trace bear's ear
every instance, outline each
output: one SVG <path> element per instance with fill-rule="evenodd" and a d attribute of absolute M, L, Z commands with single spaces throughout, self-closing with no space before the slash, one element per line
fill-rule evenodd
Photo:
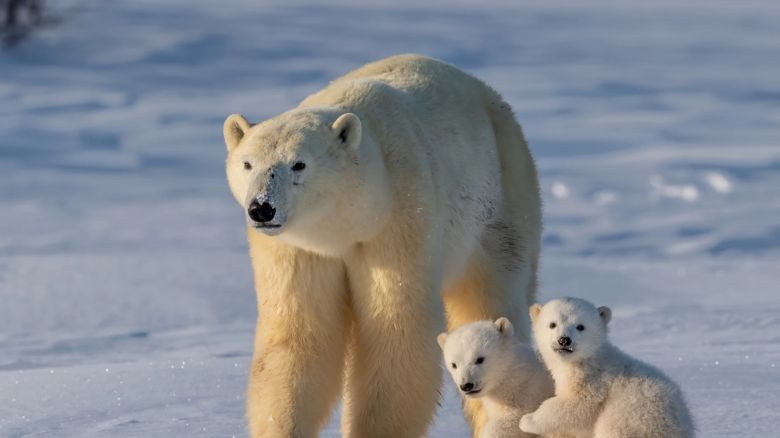
<path fill-rule="evenodd" d="M 447 334 L 446 332 L 442 332 L 444 333 L 440 333 L 437 337 L 437 341 L 441 349 L 444 350 L 445 342 L 446 342 Z"/>
<path fill-rule="evenodd" d="M 338 117 L 338 118 L 333 124 L 331 128 L 338 142 L 345 147 L 353 148 L 357 148 L 361 142 L 362 134 L 362 125 L 358 116 L 352 113 L 345 113 Z"/>
<path fill-rule="evenodd" d="M 605 306 L 603 306 L 598 308 L 599 315 L 606 325 L 610 322 L 612 313 L 610 308 Z"/>
<path fill-rule="evenodd" d="M 240 114 L 233 114 L 228 116 L 223 125 L 223 134 L 228 151 L 232 151 L 239 143 L 251 126 L 248 121 Z"/>
<path fill-rule="evenodd" d="M 495 320 L 494 324 L 498 331 L 503 335 L 509 337 L 513 336 L 514 332 L 513 325 L 506 317 L 501 317 Z"/>
<path fill-rule="evenodd" d="M 532 322 L 536 320 L 542 309 L 541 305 L 537 303 L 536 303 L 529 307 L 529 315 Z"/>

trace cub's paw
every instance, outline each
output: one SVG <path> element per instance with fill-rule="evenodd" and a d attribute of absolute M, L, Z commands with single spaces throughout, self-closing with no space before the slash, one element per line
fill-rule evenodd
<path fill-rule="evenodd" d="M 542 433 L 540 429 L 533 419 L 533 414 L 525 414 L 520 421 L 519 426 L 521 430 L 527 433 L 534 434 L 538 435 Z"/>

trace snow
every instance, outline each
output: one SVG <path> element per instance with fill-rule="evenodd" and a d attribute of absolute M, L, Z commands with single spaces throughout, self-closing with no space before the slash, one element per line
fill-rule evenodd
<path fill-rule="evenodd" d="M 256 121 L 284 110 L 347 70 L 390 54 L 414 51 L 447 60 L 487 80 L 513 104 L 537 159 L 546 203 L 541 298 L 575 294 L 613 308 L 612 338 L 622 349 L 664 369 L 683 385 L 702 437 L 774 436 L 780 404 L 780 195 L 780 5 L 772 2 L 688 2 L 528 1 L 434 2 L 341 0 L 335 3 L 178 0 L 63 1 L 46 3 L 57 20 L 16 47 L 0 51 L 0 436 L 127 437 L 172 436 L 246 436 L 243 403 L 256 314 L 241 212 L 231 198 L 224 178 L 221 124 L 227 114 L 239 112 Z M 468 437 L 451 381 L 446 380 L 443 403 L 431 432 L 432 437 Z M 337 413 L 322 436 L 338 436 Z"/>

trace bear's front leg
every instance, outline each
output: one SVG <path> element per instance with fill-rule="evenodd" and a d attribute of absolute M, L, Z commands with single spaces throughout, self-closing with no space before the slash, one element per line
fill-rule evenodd
<path fill-rule="evenodd" d="M 250 239 L 258 298 L 259 314 L 247 401 L 249 426 L 252 437 L 315 437 L 328 418 L 340 391 L 349 322 L 345 269 L 341 261 L 325 258 L 278 244 L 262 237 L 252 238 L 250 230 Z"/>
<path fill-rule="evenodd" d="M 343 436 L 353 438 L 419 438 L 425 434 L 437 407 L 441 378 L 440 354 L 436 342 L 436 335 L 444 329 L 443 305 L 439 296 L 438 286 L 431 278 L 431 272 L 435 272 L 428 263 L 412 251 L 400 251 L 397 239 L 391 244 L 364 245 L 347 262 L 355 323 L 350 347 L 342 424 Z"/>
<path fill-rule="evenodd" d="M 524 432 L 518 426 L 520 416 L 513 413 L 512 414 L 489 420 L 483 428 L 480 434 L 480 438 L 535 438 L 537 435 Z"/>
<path fill-rule="evenodd" d="M 533 412 L 525 415 L 521 418 L 519 425 L 520 429 L 524 432 L 534 434 L 540 434 L 544 431 L 536 421 L 535 421 Z"/>

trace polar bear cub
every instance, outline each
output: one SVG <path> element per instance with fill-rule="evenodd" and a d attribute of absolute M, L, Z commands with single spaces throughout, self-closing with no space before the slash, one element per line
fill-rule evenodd
<path fill-rule="evenodd" d="M 519 421 L 523 414 L 530 412 L 537 408 L 542 401 L 553 395 L 554 385 L 551 377 L 530 346 L 522 344 L 513 336 L 513 326 L 507 318 L 499 318 L 495 322 L 479 321 L 462 326 L 450 333 L 441 333 L 437 339 L 443 353 L 446 365 L 455 383 L 466 397 L 481 398 L 488 420 L 480 434 L 480 438 L 531 437 L 519 429 Z"/>
<path fill-rule="evenodd" d="M 607 325 L 611 317 L 611 310 L 605 306 L 597 308 L 588 301 L 573 298 L 551 300 L 543 306 L 536 304 L 529 308 L 534 336 L 539 351 L 555 382 L 555 396 L 543 402 L 535 412 L 523 416 L 519 425 L 523 431 L 536 434 L 563 433 L 580 437 L 611 438 L 680 438 L 693 436 L 694 428 L 690 414 L 679 387 L 660 371 L 627 355 L 610 343 L 607 338 Z"/>

